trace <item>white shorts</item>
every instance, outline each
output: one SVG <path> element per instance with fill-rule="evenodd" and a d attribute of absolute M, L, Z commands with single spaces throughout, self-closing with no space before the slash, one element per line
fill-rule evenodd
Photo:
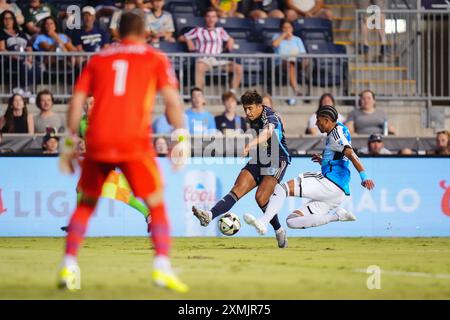
<path fill-rule="evenodd" d="M 335 184 L 326 178 L 319 172 L 315 173 L 310 172 L 306 172 L 299 175 L 295 182 L 299 184 L 300 188 L 300 197 L 312 199 L 304 205 L 304 206 L 298 210 L 305 214 L 317 214 L 322 215 L 326 214 L 330 211 L 336 209 L 343 201 L 345 197 L 345 193 Z"/>
<path fill-rule="evenodd" d="M 202 57 L 204 58 L 199 58 L 198 61 L 206 64 L 210 67 L 218 67 L 225 66 L 231 63 L 227 60 L 220 60 L 214 57 Z"/>

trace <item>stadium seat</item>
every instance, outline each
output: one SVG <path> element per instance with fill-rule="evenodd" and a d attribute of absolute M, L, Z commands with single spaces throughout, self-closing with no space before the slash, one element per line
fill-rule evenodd
<path fill-rule="evenodd" d="M 192 29 L 198 26 L 204 26 L 205 22 L 203 17 L 198 17 L 191 15 L 176 15 L 176 17 L 174 17 L 175 25 L 176 32 L 178 36 L 180 36 Z"/>
<path fill-rule="evenodd" d="M 167 0 L 165 6 L 166 10 L 175 15 L 178 14 L 188 14 L 197 15 L 198 13 L 198 9 L 196 3 L 196 1 L 180 0 Z"/>
<path fill-rule="evenodd" d="M 294 34 L 300 37 L 303 41 L 312 40 L 319 40 L 325 42 L 333 42 L 332 23 L 329 19 L 313 18 L 308 18 L 306 19 L 298 19 L 294 24 Z"/>
<path fill-rule="evenodd" d="M 166 53 L 180 53 L 187 52 L 187 48 L 185 43 L 175 42 L 160 41 L 160 42 L 152 44 L 152 46 Z"/>
<path fill-rule="evenodd" d="M 253 23 L 252 40 L 255 41 L 263 41 L 263 37 L 264 33 L 279 33 L 280 31 L 280 24 L 282 20 L 283 19 L 277 18 L 268 18 L 264 19 L 261 19 L 255 20 L 254 25 Z"/>
<path fill-rule="evenodd" d="M 272 44 L 274 36 L 280 34 L 280 32 L 278 31 L 269 30 L 265 30 L 262 35 L 262 40 L 261 40 L 268 48 L 268 52 L 273 52 L 273 49 Z"/>
<path fill-rule="evenodd" d="M 249 39 L 253 28 L 253 23 L 250 19 L 234 18 L 220 18 L 217 26 L 222 27 L 235 39 Z"/>

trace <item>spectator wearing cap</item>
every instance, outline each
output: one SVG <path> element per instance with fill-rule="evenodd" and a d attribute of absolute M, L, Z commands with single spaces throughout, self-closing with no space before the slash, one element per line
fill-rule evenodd
<path fill-rule="evenodd" d="M 432 155 L 450 155 L 450 132 L 446 130 L 442 131 L 437 132 L 436 137 L 436 147 L 432 150 L 428 151 L 427 154 Z"/>
<path fill-rule="evenodd" d="M 54 131 L 50 132 L 49 132 L 44 136 L 43 141 L 42 147 L 44 155 L 45 154 L 58 154 L 59 152 L 59 138 Z"/>
<path fill-rule="evenodd" d="M 317 117 L 316 113 L 313 113 L 310 117 L 308 121 L 306 132 L 306 134 L 310 134 L 314 136 L 319 136 L 317 135 L 326 136 L 326 133 L 321 133 L 316 125 Z M 335 104 L 335 100 L 333 95 L 329 93 L 325 93 L 320 97 L 318 105 L 318 110 L 321 106 L 326 105 L 330 105 L 334 107 L 336 106 Z M 342 114 L 338 113 L 338 117 L 337 121 L 341 122 L 341 123 L 345 122 L 345 118 Z"/>
<path fill-rule="evenodd" d="M 358 152 L 361 154 L 370 155 L 374 156 L 379 155 L 389 155 L 393 153 L 384 147 L 384 145 L 383 138 L 381 134 L 371 134 L 368 140 L 368 146 L 363 148 Z"/>
<path fill-rule="evenodd" d="M 90 6 L 85 6 L 82 10 L 83 20 L 83 24 L 82 28 L 74 31 L 71 36 L 72 36 L 73 43 L 78 51 L 87 52 L 97 52 L 102 49 L 108 46 L 109 40 L 109 35 L 104 32 L 105 31 L 99 29 L 95 24 L 96 20 L 96 11 L 94 7 Z"/>
<path fill-rule="evenodd" d="M 57 18 L 57 10 L 51 5 L 47 3 L 42 3 L 41 0 L 29 0 L 29 4 L 25 7 L 24 12 L 25 28 L 28 33 L 33 36 L 40 32 L 40 25 L 42 21 L 46 18 L 50 17 Z"/>
<path fill-rule="evenodd" d="M 151 0 L 152 7 L 150 12 L 146 16 L 147 21 L 150 32 L 150 42 L 154 43 L 162 40 L 170 42 L 175 42 L 175 39 L 173 35 L 175 29 L 172 16 L 169 12 L 162 10 L 165 3 L 165 0 Z"/>
<path fill-rule="evenodd" d="M 359 109 L 354 109 L 347 117 L 345 124 L 348 128 L 351 134 L 366 134 L 368 135 L 373 133 L 384 134 L 385 125 L 388 125 L 388 134 L 395 134 L 395 130 L 388 122 L 387 116 L 382 110 L 376 109 L 375 101 L 375 93 L 370 90 L 364 90 L 359 95 Z"/>
<path fill-rule="evenodd" d="M 238 100 L 235 95 L 231 92 L 225 92 L 222 96 L 222 102 L 225 109 L 223 114 L 215 117 L 215 122 L 217 130 L 220 130 L 224 135 L 239 133 L 244 133 L 247 129 L 247 124 L 246 120 L 242 117 L 236 114 L 236 110 L 238 102 Z"/>
<path fill-rule="evenodd" d="M 232 75 L 231 87 L 231 91 L 235 92 L 239 86 L 243 71 L 242 65 L 226 59 L 218 59 L 212 55 L 219 55 L 223 53 L 223 44 L 226 43 L 226 47 L 229 53 L 233 50 L 234 40 L 222 27 L 217 27 L 218 15 L 215 8 L 210 7 L 206 10 L 205 17 L 205 27 L 195 27 L 180 37 L 178 41 L 186 42 L 189 51 L 203 54 L 205 56 L 197 59 L 195 71 L 195 86 L 203 90 L 205 79 L 205 75 L 208 70 L 216 67 L 226 71 Z"/>
<path fill-rule="evenodd" d="M 53 111 L 54 99 L 53 94 L 48 90 L 42 90 L 37 94 L 36 101 L 36 106 L 40 109 L 40 113 L 34 116 L 35 133 L 46 133 L 48 128 L 55 128 L 59 132 L 63 132 L 65 131 L 63 118 L 57 114 Z"/>

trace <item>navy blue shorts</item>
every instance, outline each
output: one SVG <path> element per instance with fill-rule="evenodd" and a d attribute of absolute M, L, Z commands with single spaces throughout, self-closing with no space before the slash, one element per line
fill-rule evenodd
<path fill-rule="evenodd" d="M 255 180 L 257 185 L 259 185 L 264 177 L 265 176 L 271 176 L 277 179 L 278 182 L 281 182 L 285 174 L 287 168 L 289 164 L 287 160 L 280 160 L 278 167 L 270 167 L 261 165 L 254 163 L 249 163 L 240 171 L 245 170 L 249 171 Z"/>

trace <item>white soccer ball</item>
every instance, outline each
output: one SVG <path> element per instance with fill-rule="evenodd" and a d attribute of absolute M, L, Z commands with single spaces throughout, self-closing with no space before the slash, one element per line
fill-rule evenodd
<path fill-rule="evenodd" d="M 236 214 L 232 213 L 227 213 L 223 215 L 222 215 L 219 220 L 218 222 L 218 226 L 221 233 L 227 236 L 231 236 L 235 234 L 240 230 L 241 224 L 239 218 Z"/>

